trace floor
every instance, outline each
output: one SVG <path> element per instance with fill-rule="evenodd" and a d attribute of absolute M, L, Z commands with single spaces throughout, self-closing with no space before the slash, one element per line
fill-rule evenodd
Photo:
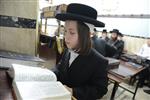
<path fill-rule="evenodd" d="M 121 88 L 118 88 L 117 92 L 116 93 L 115 100 L 132 100 L 133 94 L 129 93 L 131 92 L 126 91 Z M 137 95 L 136 93 L 135 100 L 149 100 L 150 96 L 150 95 L 145 93 L 144 91 L 143 93 L 143 88 L 138 88 Z M 113 84 L 110 84 L 108 87 L 108 91 L 107 94 L 100 100 L 109 100 L 110 97 L 112 92 Z M 134 91 L 135 87 L 136 86 L 129 86 L 128 84 L 122 83 L 121 85 L 133 91 Z"/>
<path fill-rule="evenodd" d="M 53 68 L 55 65 L 55 61 L 56 63 L 55 59 L 56 57 L 55 52 L 52 48 L 42 47 L 40 51 L 41 54 L 40 55 L 41 58 L 45 59 L 46 62 L 44 64 L 45 67 L 49 69 Z M 115 98 L 115 100 L 132 100 L 133 94 L 129 93 L 130 92 L 125 91 L 121 88 L 118 88 Z M 147 93 L 143 92 L 143 88 L 139 88 L 135 97 L 135 100 L 150 100 L 150 94 L 145 94 Z M 111 84 L 108 86 L 108 90 L 107 94 L 100 100 L 110 100 L 110 97 L 112 92 L 113 86 L 115 84 Z M 135 86 L 129 86 L 128 84 L 124 83 L 121 84 L 121 85 L 132 90 L 136 89 L 135 88 Z"/>

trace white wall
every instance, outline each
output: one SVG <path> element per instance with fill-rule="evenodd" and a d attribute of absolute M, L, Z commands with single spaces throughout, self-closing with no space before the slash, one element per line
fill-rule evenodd
<path fill-rule="evenodd" d="M 67 4 L 72 3 L 83 3 L 89 5 L 93 7 L 98 10 L 98 15 L 105 15 L 110 14 L 115 15 L 115 14 L 119 15 L 126 14 L 130 15 L 131 14 L 139 14 L 137 15 L 145 14 L 149 14 L 150 17 L 150 0 L 53 0 L 53 4 L 48 4 L 45 2 L 44 1 L 46 0 L 41 0 L 41 6 L 56 5 L 62 4 L 63 3 Z M 123 34 L 135 36 L 150 37 L 150 18 L 145 19 L 139 18 L 112 18 L 106 17 L 100 18 L 100 17 L 97 19 L 105 23 L 106 26 L 104 27 L 109 31 L 115 28 L 119 29 Z M 98 28 L 98 30 L 102 31 L 102 28 Z"/>
<path fill-rule="evenodd" d="M 83 3 L 91 6 L 97 9 L 98 11 L 99 16 L 101 14 L 150 14 L 150 1 L 148 0 L 53 0 L 53 5 L 56 5 L 64 3 L 66 4 L 73 3 Z"/>
<path fill-rule="evenodd" d="M 131 14 L 149 14 L 150 17 L 150 0 L 53 0 L 53 5 L 56 5 L 64 3 L 68 4 L 71 3 L 83 3 L 91 6 L 97 9 L 98 13 L 98 15 L 113 14 L 113 15 L 115 14 L 119 15 L 126 14 L 130 15 Z M 111 29 L 116 28 L 118 29 L 124 34 L 135 36 L 150 37 L 150 18 L 146 19 L 136 18 L 110 18 L 106 17 L 104 18 L 98 18 L 98 19 L 106 24 L 105 28 L 109 30 L 113 30 Z M 103 30 L 101 29 L 100 29 L 98 30 Z"/>
<path fill-rule="evenodd" d="M 124 34 L 134 36 L 149 37 L 150 37 L 150 19 L 146 19 L 132 18 L 98 18 L 99 20 L 105 23 L 105 28 L 109 31 L 115 28 L 119 29 L 121 33 L 122 32 Z M 101 28 L 98 30 L 102 30 Z"/>
<path fill-rule="evenodd" d="M 38 41 L 38 27 L 37 27 L 34 29 L 24 28 L 8 27 L 4 26 L 0 26 L 0 49 L 2 50 L 6 50 L 21 53 L 32 55 L 36 55 L 38 50 L 37 51 Z M 38 0 L 0 0 L 0 15 L 8 16 L 12 16 L 24 18 L 37 20 L 38 2 Z M 37 23 L 36 25 L 38 25 Z"/>

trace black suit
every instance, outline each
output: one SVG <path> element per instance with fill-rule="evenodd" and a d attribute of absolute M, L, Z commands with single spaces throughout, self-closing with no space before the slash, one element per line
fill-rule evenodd
<path fill-rule="evenodd" d="M 108 41 L 109 44 L 113 46 L 117 49 L 117 51 L 113 57 L 119 59 L 123 51 L 124 47 L 124 41 L 122 40 L 117 40 L 113 41 L 112 39 Z"/>
<path fill-rule="evenodd" d="M 102 38 L 98 38 L 95 34 L 92 38 L 92 42 L 93 48 L 94 48 L 101 54 L 106 57 L 113 57 L 117 50 L 117 49 L 110 45 L 104 40 Z"/>
<path fill-rule="evenodd" d="M 79 55 L 72 63 L 69 68 L 67 61 L 68 63 L 68 57 L 69 53 L 68 50 L 65 50 L 65 52 L 60 62 L 55 68 L 54 73 L 56 74 L 58 81 L 60 81 L 64 84 L 73 89 L 73 94 L 77 99 L 78 100 L 96 100 L 97 98 L 101 98 L 107 91 L 108 80 L 107 75 L 107 71 L 108 61 L 94 49 L 91 49 L 89 54 L 87 55 Z"/>

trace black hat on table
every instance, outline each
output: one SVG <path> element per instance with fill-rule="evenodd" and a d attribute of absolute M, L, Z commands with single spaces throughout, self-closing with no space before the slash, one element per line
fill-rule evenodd
<path fill-rule="evenodd" d="M 74 3 L 72 3 L 68 5 L 66 13 L 60 13 L 56 14 L 55 18 L 63 21 L 70 20 L 74 20 L 84 22 L 91 24 L 92 24 L 96 27 L 104 27 L 105 25 L 104 23 L 97 20 L 97 11 L 93 8 L 89 6 L 82 4 Z"/>

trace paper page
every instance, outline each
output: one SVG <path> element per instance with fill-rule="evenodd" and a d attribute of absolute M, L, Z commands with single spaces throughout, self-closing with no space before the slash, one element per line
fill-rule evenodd
<path fill-rule="evenodd" d="M 57 82 L 50 82 L 52 81 L 48 82 L 29 82 L 25 81 L 27 82 L 14 82 L 13 85 L 14 90 L 17 96 L 17 99 L 20 100 L 71 100 L 71 93 L 61 84 L 63 83 Z"/>
<path fill-rule="evenodd" d="M 35 67 L 22 65 L 16 64 L 12 64 L 12 68 L 10 68 L 8 72 L 10 76 L 15 80 L 13 81 L 56 81 L 57 79 L 55 74 L 50 70 L 45 68 Z"/>

